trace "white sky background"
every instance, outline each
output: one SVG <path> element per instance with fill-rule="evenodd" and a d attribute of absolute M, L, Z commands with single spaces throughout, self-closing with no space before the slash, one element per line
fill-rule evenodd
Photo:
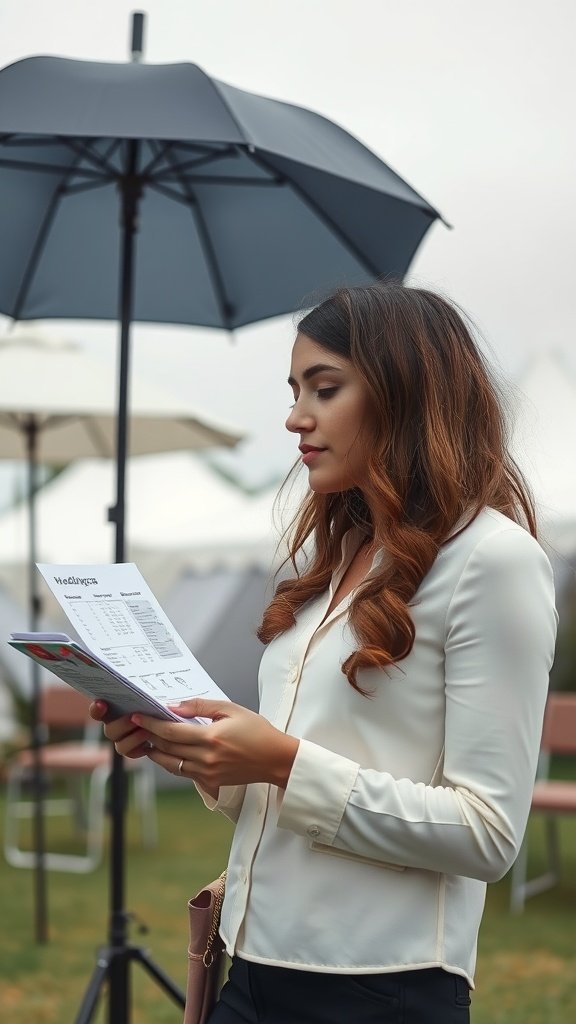
<path fill-rule="evenodd" d="M 371 148 L 435 206 L 454 227 L 451 231 L 438 222 L 430 229 L 413 263 L 409 281 L 446 292 L 471 313 L 501 367 L 515 377 L 533 353 L 549 348 L 560 349 L 576 369 L 576 201 L 575 64 L 576 3 L 567 0 L 340 0 L 147 0 L 144 59 L 154 63 L 191 61 L 231 85 L 309 107 L 339 123 Z M 293 331 L 291 320 L 269 321 L 239 332 L 233 345 L 217 333 L 156 326 L 135 326 L 132 369 L 152 376 L 181 397 L 250 432 L 254 439 L 227 460 L 250 484 L 260 483 L 288 469 L 296 446 L 282 428 L 290 398 L 286 382 Z M 30 55 L 45 54 L 113 61 L 128 59 L 132 4 L 117 0 L 0 0 L 0 66 Z M 86 342 L 100 359 L 116 359 L 117 333 L 115 325 L 46 324 L 47 331 L 70 334 Z"/>

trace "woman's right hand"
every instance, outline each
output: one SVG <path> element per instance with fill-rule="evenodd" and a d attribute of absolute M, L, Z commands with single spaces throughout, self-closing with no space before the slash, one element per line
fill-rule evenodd
<path fill-rule="evenodd" d="M 94 720 L 102 723 L 104 727 L 104 733 L 109 740 L 113 742 L 118 753 L 131 758 L 138 758 L 146 755 L 151 746 L 149 735 L 145 730 L 135 726 L 128 715 L 117 718 L 112 721 L 106 722 L 106 717 L 108 713 L 108 706 L 103 700 L 97 700 L 90 705 L 89 711 L 90 715 Z"/>

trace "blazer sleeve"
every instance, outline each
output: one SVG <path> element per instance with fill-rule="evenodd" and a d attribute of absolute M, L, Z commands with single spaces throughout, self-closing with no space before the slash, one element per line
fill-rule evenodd
<path fill-rule="evenodd" d="M 280 809 L 278 825 L 313 838 L 315 848 L 323 846 L 374 862 L 473 877 L 489 882 L 500 879 L 513 863 L 522 841 L 531 802 L 557 624 L 551 566 L 543 550 L 527 532 L 513 528 L 483 539 L 472 552 L 450 599 L 445 627 L 445 755 L 442 785 L 433 786 L 362 767 L 311 742 L 302 739 Z"/>
<path fill-rule="evenodd" d="M 199 784 L 195 783 L 195 786 L 206 807 L 210 810 L 215 810 L 220 812 L 234 823 L 238 820 L 241 811 L 246 789 L 246 785 L 228 786 L 221 786 L 218 793 L 218 799 L 216 800 L 207 793 Z"/>

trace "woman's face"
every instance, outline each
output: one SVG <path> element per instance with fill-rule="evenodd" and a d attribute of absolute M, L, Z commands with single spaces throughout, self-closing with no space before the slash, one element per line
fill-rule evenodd
<path fill-rule="evenodd" d="M 365 384 L 357 371 L 347 358 L 335 354 L 303 334 L 298 334 L 293 348 L 289 383 L 292 388 L 295 402 L 286 422 L 287 429 L 298 435 L 302 460 L 309 472 L 309 485 L 315 492 L 330 494 L 361 486 L 366 472 L 366 452 L 360 438 L 366 415 L 367 399 Z"/>

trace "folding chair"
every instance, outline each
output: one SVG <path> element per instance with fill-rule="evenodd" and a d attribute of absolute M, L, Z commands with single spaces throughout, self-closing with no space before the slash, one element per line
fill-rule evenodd
<path fill-rule="evenodd" d="M 39 713 L 40 721 L 47 735 L 73 733 L 82 738 L 44 744 L 39 751 L 44 786 L 43 807 L 46 815 L 71 815 L 77 829 L 85 833 L 86 845 L 83 854 L 45 851 L 45 864 L 47 869 L 84 873 L 95 869 L 102 857 L 106 808 L 106 786 L 111 773 L 113 752 L 111 744 L 101 742 L 101 728 L 88 714 L 89 700 L 70 687 L 57 685 L 45 688 L 41 693 Z M 25 798 L 33 774 L 34 752 L 28 748 L 17 754 L 8 768 L 6 790 L 4 852 L 9 865 L 31 869 L 36 863 L 36 852 L 21 847 L 21 821 L 34 815 L 34 800 Z M 146 758 L 135 759 L 125 758 L 124 765 L 133 781 L 135 803 L 140 815 L 142 840 L 149 847 L 156 842 L 157 834 L 154 765 Z M 58 780 L 65 784 L 65 796 L 54 797 L 54 783 Z"/>
<path fill-rule="evenodd" d="M 513 913 L 522 912 L 526 898 L 548 890 L 559 882 L 561 871 L 558 826 L 559 815 L 576 814 L 576 781 L 548 779 L 551 754 L 576 755 L 576 693 L 554 693 L 549 694 L 546 708 L 537 777 L 532 798 L 531 813 L 544 814 L 547 862 L 546 871 L 533 879 L 527 880 L 528 844 L 528 833 L 524 838 L 520 852 L 512 870 L 510 907 Z"/>

